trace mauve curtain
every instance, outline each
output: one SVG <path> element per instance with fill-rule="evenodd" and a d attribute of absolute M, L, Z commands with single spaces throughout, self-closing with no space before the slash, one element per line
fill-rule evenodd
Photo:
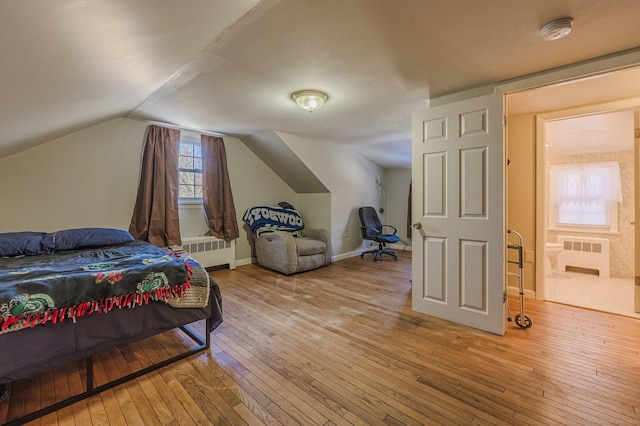
<path fill-rule="evenodd" d="M 180 130 L 151 125 L 148 130 L 146 143 L 144 147 L 142 167 L 137 197 L 129 230 L 134 238 L 147 241 L 156 246 L 162 247 L 176 245 L 181 245 L 178 208 L 178 162 L 180 135 Z"/>
<path fill-rule="evenodd" d="M 239 234 L 234 203 L 228 174 L 225 145 L 222 138 L 208 135 L 201 135 L 201 139 L 203 170 L 203 201 L 206 221 L 209 228 L 208 234 L 227 241 L 238 238 Z"/>

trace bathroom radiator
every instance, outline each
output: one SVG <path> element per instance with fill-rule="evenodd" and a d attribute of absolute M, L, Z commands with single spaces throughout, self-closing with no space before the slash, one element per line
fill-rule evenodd
<path fill-rule="evenodd" d="M 205 268 L 224 265 L 228 265 L 230 269 L 235 269 L 235 240 L 229 241 L 220 240 L 214 237 L 207 236 L 201 237 L 188 237 L 182 239 L 182 247 L 190 256 L 201 264 Z"/>
<path fill-rule="evenodd" d="M 557 266 L 559 271 L 565 271 L 567 266 L 598 270 L 601 277 L 610 277 L 610 243 L 608 239 L 602 238 L 597 238 L 570 236 L 557 236 L 557 242 L 563 245 L 563 251 L 558 254 L 557 259 Z"/>

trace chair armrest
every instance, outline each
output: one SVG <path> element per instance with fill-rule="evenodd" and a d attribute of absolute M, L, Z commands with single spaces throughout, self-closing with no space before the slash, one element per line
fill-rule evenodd
<path fill-rule="evenodd" d="M 317 240 L 324 242 L 326 246 L 325 259 L 325 265 L 331 264 L 331 252 L 332 254 L 331 246 L 331 240 L 328 231 L 324 229 L 310 229 L 304 228 L 302 231 L 302 235 L 305 237 Z"/>
<path fill-rule="evenodd" d="M 276 232 L 263 233 L 260 237 L 256 236 L 254 240 L 255 242 L 256 255 L 258 263 L 268 268 L 276 270 L 285 274 L 291 274 L 295 272 L 297 268 L 297 258 L 296 245 L 293 236 L 287 232 L 275 231 Z"/>
<path fill-rule="evenodd" d="M 391 225 L 382 225 L 382 228 L 387 227 L 392 228 L 394 231 L 392 235 L 396 235 L 397 231 L 397 228 Z"/>

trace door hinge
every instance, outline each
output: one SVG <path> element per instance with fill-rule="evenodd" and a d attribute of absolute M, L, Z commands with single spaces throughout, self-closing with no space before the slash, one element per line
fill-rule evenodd
<path fill-rule="evenodd" d="M 505 292 L 503 292 L 503 303 L 507 302 L 507 293 Z"/>

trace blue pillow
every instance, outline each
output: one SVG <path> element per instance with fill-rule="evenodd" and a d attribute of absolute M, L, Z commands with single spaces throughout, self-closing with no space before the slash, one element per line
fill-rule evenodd
<path fill-rule="evenodd" d="M 53 252 L 86 248 L 92 248 L 122 244 L 134 241 L 134 239 L 129 232 L 123 230 L 107 228 L 79 228 L 58 231 L 53 233 L 46 234 L 43 239 L 42 244 L 43 251 L 48 252 Z"/>
<path fill-rule="evenodd" d="M 41 242 L 46 234 L 43 232 L 33 232 L 27 231 L 25 232 L 13 232 L 0 234 L 0 257 L 8 256 L 11 257 L 22 255 L 36 255 L 41 254 Z"/>

